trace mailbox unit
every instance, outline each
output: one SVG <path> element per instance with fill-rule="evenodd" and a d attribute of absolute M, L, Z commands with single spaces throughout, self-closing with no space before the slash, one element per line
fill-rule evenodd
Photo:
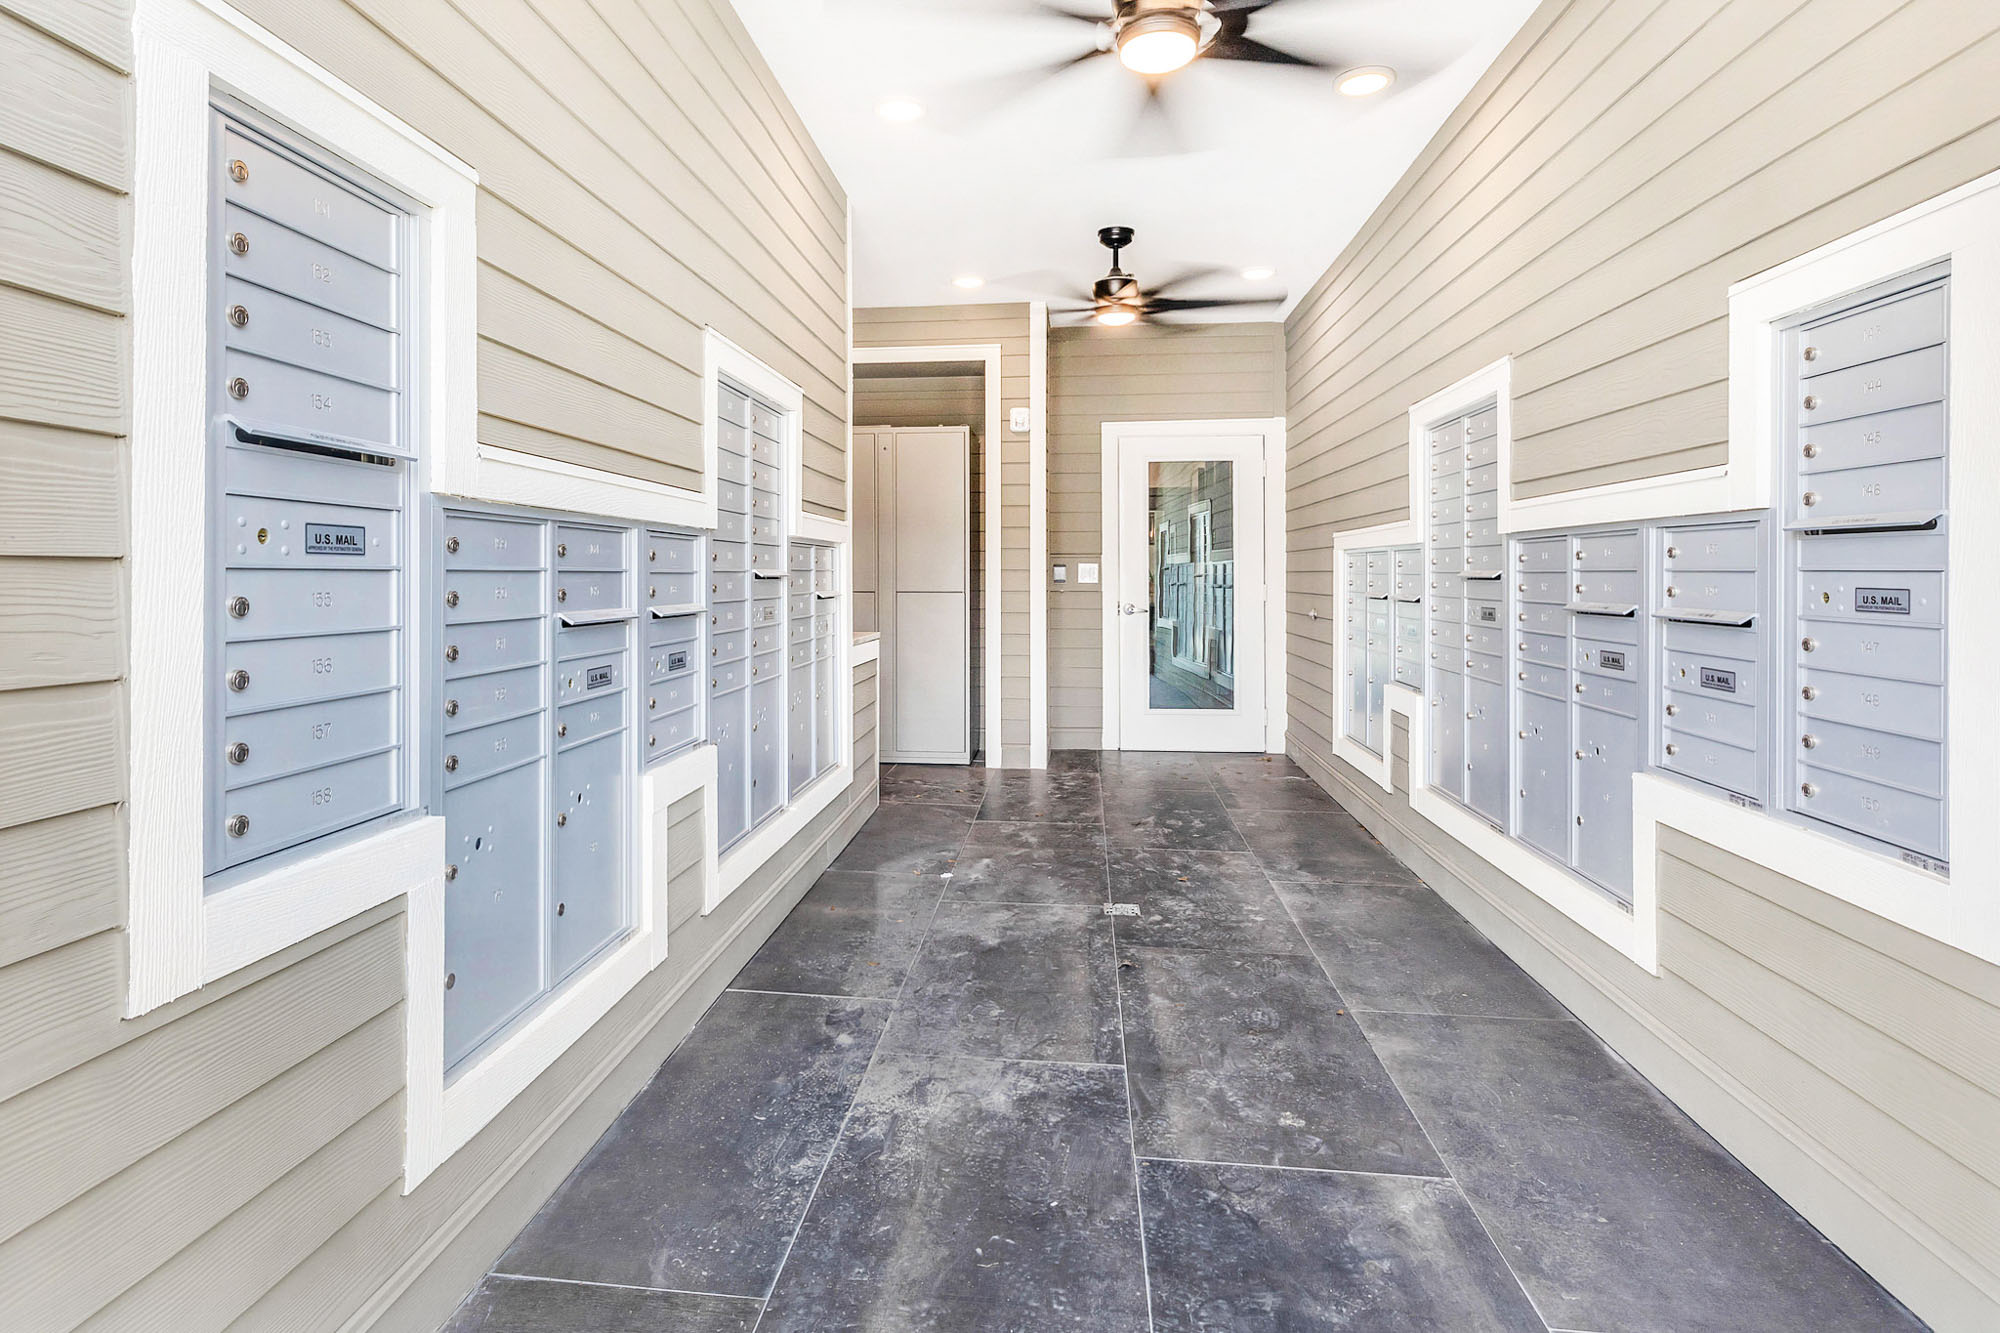
<path fill-rule="evenodd" d="M 641 751 L 644 763 L 658 763 L 699 743 L 705 736 L 702 716 L 705 693 L 700 687 L 707 602 L 703 585 L 703 538 L 693 533 L 654 529 L 641 535 L 645 551 L 642 563 L 645 647 L 646 689 L 642 707 L 645 738 Z"/>
<path fill-rule="evenodd" d="M 790 735 L 788 769 L 790 790 L 795 794 L 838 763 L 839 734 L 836 726 L 838 594 L 834 547 L 795 541 L 790 545 L 787 601 L 789 613 L 788 678 Z"/>
<path fill-rule="evenodd" d="M 453 509 L 439 520 L 440 779 L 446 823 L 445 1034 L 447 1067 L 454 1066 L 627 930 L 630 925 L 635 639 L 631 533 L 622 528 L 504 513 Z"/>
<path fill-rule="evenodd" d="M 1658 628 L 1657 664 L 1660 688 L 1654 697 L 1655 731 L 1652 762 L 1662 770 L 1714 786 L 1742 805 L 1761 809 L 1767 788 L 1768 713 L 1762 702 L 1767 676 L 1763 644 L 1768 622 L 1764 610 L 1765 525 L 1760 521 L 1716 521 L 1661 526 L 1650 535 L 1656 556 L 1652 614 Z"/>
<path fill-rule="evenodd" d="M 210 564 L 204 870 L 213 874 L 421 804 L 407 733 L 410 721 L 413 415 L 409 331 L 415 318 L 411 215 L 378 184 L 232 104 L 217 103 L 211 113 L 210 332 L 205 363 L 211 405 L 207 476 Z"/>
<path fill-rule="evenodd" d="M 1947 353 L 1949 275 L 1940 267 L 1861 293 L 1799 322 L 1784 334 L 1784 464 L 1781 491 L 1786 606 L 1783 788 L 1786 808 L 1822 827 L 1858 837 L 1932 870 L 1948 869 L 1946 753 Z"/>
<path fill-rule="evenodd" d="M 1387 742 L 1386 685 L 1390 680 L 1421 689 L 1423 575 L 1419 547 L 1353 549 L 1345 553 L 1342 631 L 1346 647 L 1342 653 L 1344 729 L 1348 737 L 1378 755 Z"/>
<path fill-rule="evenodd" d="M 1489 405 L 1430 429 L 1427 585 L 1430 592 L 1426 660 L 1430 670 L 1430 783 L 1496 825 L 1505 826 L 1508 782 L 1505 595 L 1498 521 L 1497 406 Z"/>

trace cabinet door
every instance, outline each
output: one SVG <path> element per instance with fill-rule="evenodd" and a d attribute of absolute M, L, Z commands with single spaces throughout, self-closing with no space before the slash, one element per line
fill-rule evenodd
<path fill-rule="evenodd" d="M 627 928 L 624 819 L 626 773 L 624 735 L 621 730 L 557 753 L 554 809 L 552 816 L 555 862 L 552 976 L 558 980 L 576 969 Z"/>
<path fill-rule="evenodd" d="M 1576 761 L 1578 824 L 1575 868 L 1625 901 L 1631 901 L 1631 850 L 1632 778 L 1638 766 L 1640 724 L 1637 720 L 1591 708 L 1577 708 L 1577 747 L 1583 757 Z"/>

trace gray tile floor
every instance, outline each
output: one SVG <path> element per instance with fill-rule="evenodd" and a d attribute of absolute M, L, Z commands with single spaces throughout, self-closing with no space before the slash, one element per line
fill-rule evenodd
<path fill-rule="evenodd" d="M 1841 1333 L 1920 1327 L 1914 1319 L 1422 884 L 1287 760 L 1260 757 L 1067 753 L 1042 774 L 899 766 L 884 773 L 882 808 L 513 1244 L 447 1327 L 450 1333 L 829 1333 L 833 1330 L 1247 1330 L 1674 1330 Z"/>

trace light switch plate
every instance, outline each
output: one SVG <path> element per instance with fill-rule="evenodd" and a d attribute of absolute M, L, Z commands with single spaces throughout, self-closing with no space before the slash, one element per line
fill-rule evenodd
<path fill-rule="evenodd" d="M 1025 407 L 1015 407 L 1010 410 L 1009 424 L 1011 432 L 1022 433 L 1031 430 L 1031 417 L 1030 410 Z"/>
<path fill-rule="evenodd" d="M 1099 564 L 1085 562 L 1078 565 L 1078 581 L 1082 584 L 1097 584 L 1099 580 Z"/>
<path fill-rule="evenodd" d="M 1062 584 L 1067 582 L 1067 564 L 1057 563 L 1052 566 L 1052 582 Z"/>

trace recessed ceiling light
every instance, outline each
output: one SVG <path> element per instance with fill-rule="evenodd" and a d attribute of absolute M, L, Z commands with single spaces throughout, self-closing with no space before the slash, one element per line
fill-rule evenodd
<path fill-rule="evenodd" d="M 1338 92 L 1351 97 L 1365 97 L 1383 91 L 1395 81 L 1395 71 L 1383 66 L 1366 66 L 1348 70 L 1339 76 L 1336 85 Z"/>
<path fill-rule="evenodd" d="M 913 100 L 899 98 L 885 101 L 878 106 L 878 114 L 885 120 L 895 123 L 909 123 L 924 116 L 924 108 Z"/>
<path fill-rule="evenodd" d="M 975 290 L 981 288 L 984 284 L 984 279 L 976 275 L 963 275 L 953 279 L 953 285 L 959 289 L 968 290 Z"/>
<path fill-rule="evenodd" d="M 1275 270 L 1269 267 L 1257 266 L 1242 270 L 1241 276 L 1245 281 L 1258 282 L 1269 280 L 1275 276 Z"/>

